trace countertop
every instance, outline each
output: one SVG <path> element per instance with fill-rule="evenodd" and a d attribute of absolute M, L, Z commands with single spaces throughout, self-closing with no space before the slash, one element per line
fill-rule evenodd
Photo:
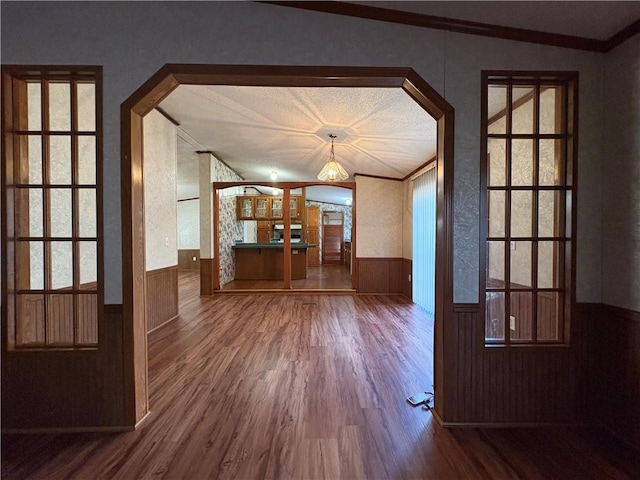
<path fill-rule="evenodd" d="M 232 248 L 239 249 L 264 248 L 279 249 L 284 249 L 284 243 L 269 242 L 271 243 L 236 243 L 232 245 Z M 306 243 L 291 243 L 291 249 L 304 249 L 316 247 L 318 245 Z"/>

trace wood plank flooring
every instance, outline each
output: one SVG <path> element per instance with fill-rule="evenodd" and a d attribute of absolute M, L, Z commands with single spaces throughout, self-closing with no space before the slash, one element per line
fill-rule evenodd
<path fill-rule="evenodd" d="M 225 479 L 406 479 L 543 478 L 610 479 L 640 478 L 639 455 L 600 433 L 584 429 L 486 429 L 468 428 L 446 429 L 440 427 L 428 411 L 406 404 L 405 397 L 431 387 L 433 320 L 402 296 L 246 295 L 199 297 L 196 277 L 181 275 L 180 318 L 149 335 L 150 416 L 136 432 L 113 434 L 2 435 L 2 479 L 106 478 Z"/>

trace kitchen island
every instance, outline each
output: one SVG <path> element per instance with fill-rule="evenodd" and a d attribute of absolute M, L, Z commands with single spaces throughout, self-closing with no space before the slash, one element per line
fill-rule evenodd
<path fill-rule="evenodd" d="M 284 243 L 236 243 L 232 247 L 235 251 L 235 280 L 282 280 L 284 276 Z M 307 279 L 307 249 L 316 247 L 316 244 L 300 243 L 291 243 L 291 280 Z"/>

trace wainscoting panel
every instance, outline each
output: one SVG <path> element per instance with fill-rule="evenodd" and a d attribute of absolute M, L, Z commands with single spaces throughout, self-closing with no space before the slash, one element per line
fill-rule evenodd
<path fill-rule="evenodd" d="M 640 312 L 607 305 L 603 305 L 596 326 L 598 332 L 596 350 L 601 368 L 601 380 L 593 384 L 593 388 L 602 391 L 600 419 L 611 431 L 636 447 L 640 449 Z"/>
<path fill-rule="evenodd" d="M 455 304 L 453 322 L 445 327 L 445 370 L 444 386 L 446 402 L 444 406 L 443 420 L 447 424 L 516 424 L 581 423 L 589 420 L 588 402 L 593 401 L 593 394 L 587 395 L 594 387 L 592 383 L 594 373 L 585 367 L 589 364 L 589 340 L 587 331 L 584 327 L 583 309 L 576 310 L 570 346 L 520 347 L 485 347 L 483 318 L 478 304 Z"/>
<path fill-rule="evenodd" d="M 2 431 L 40 431 L 44 429 L 76 430 L 80 429 L 101 431 L 107 429 L 126 429 L 123 351 L 123 314 L 121 305 L 105 306 L 99 325 L 99 348 L 88 350 L 26 351 L 2 352 Z"/>
<path fill-rule="evenodd" d="M 402 294 L 412 300 L 412 259 L 402 258 Z"/>
<path fill-rule="evenodd" d="M 358 272 L 358 293 L 374 293 L 399 294 L 403 292 L 402 276 L 403 274 L 403 258 L 358 258 L 357 264 Z"/>
<path fill-rule="evenodd" d="M 175 318 L 178 314 L 178 265 L 168 267 L 146 272 L 146 302 L 147 324 L 147 331 L 150 331 Z"/>
<path fill-rule="evenodd" d="M 182 249 L 178 251 L 178 270 L 200 270 L 200 249 Z"/>

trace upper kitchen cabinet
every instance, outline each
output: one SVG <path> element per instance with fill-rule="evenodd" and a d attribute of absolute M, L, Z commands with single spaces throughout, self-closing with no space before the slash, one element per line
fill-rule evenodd
<path fill-rule="evenodd" d="M 237 220 L 281 220 L 283 217 L 283 196 L 254 195 L 252 196 L 238 196 L 236 200 L 237 202 Z M 302 206 L 302 196 L 291 196 L 290 201 L 290 218 L 294 220 L 300 220 L 302 217 L 301 204 Z"/>
<path fill-rule="evenodd" d="M 252 220 L 254 217 L 254 202 L 255 196 L 236 196 L 237 216 L 237 220 Z"/>

